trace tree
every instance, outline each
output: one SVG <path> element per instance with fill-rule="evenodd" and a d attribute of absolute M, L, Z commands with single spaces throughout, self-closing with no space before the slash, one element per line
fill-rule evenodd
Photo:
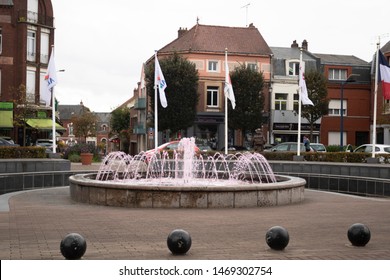
<path fill-rule="evenodd" d="M 14 107 L 14 118 L 13 122 L 16 127 L 23 127 L 23 143 L 20 145 L 25 146 L 29 142 L 26 138 L 26 129 L 27 119 L 36 117 L 37 108 L 32 103 L 28 101 L 27 96 L 27 91 L 25 85 L 21 84 L 17 88 L 11 87 L 10 90 L 12 93 L 11 95 L 15 97 L 14 101 L 13 99 Z"/>
<path fill-rule="evenodd" d="M 98 120 L 97 116 L 85 108 L 81 113 L 80 115 L 76 115 L 72 116 L 71 120 L 73 124 L 74 129 L 74 133 L 76 137 L 83 137 L 85 142 L 87 137 L 96 136 L 96 124 Z"/>
<path fill-rule="evenodd" d="M 130 129 L 130 109 L 127 107 L 119 107 L 113 111 L 111 115 L 110 126 L 113 132 L 118 134 L 121 140 L 122 140 L 122 144 L 124 149 L 124 152 L 128 153 L 128 151 L 130 140 L 130 134 L 131 136 Z"/>
<path fill-rule="evenodd" d="M 230 101 L 228 103 L 228 124 L 230 128 L 236 129 L 240 129 L 242 133 L 243 139 L 245 139 L 245 133 L 250 132 L 254 133 L 256 128 L 262 127 L 262 114 L 264 107 L 264 98 L 262 94 L 264 79 L 262 74 L 243 65 L 234 70 L 230 75 L 235 96 L 236 102 L 236 106 L 233 111 Z"/>
<path fill-rule="evenodd" d="M 180 56 L 176 53 L 167 58 L 159 61 L 168 87 L 165 90 L 168 106 L 165 108 L 162 107 L 158 98 L 158 131 L 169 130 L 174 133 L 192 126 L 194 123 L 196 116 L 196 109 L 199 98 L 197 90 L 198 90 L 198 73 L 195 64 Z M 154 63 L 150 63 L 150 65 L 146 68 L 145 75 L 146 84 L 153 115 L 155 114 L 154 109 Z"/>
<path fill-rule="evenodd" d="M 316 71 L 310 71 L 305 74 L 305 80 L 307 88 L 308 94 L 309 99 L 313 102 L 314 106 L 310 106 L 308 105 L 302 106 L 301 116 L 306 119 L 307 119 L 310 125 L 310 141 L 312 141 L 312 137 L 314 128 L 314 123 L 324 115 L 328 114 L 328 105 L 329 101 L 327 98 L 327 89 L 326 80 L 325 76 L 321 73 Z"/>

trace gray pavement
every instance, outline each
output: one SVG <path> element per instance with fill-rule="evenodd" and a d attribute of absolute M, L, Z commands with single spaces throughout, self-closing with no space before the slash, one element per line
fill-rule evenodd
<path fill-rule="evenodd" d="M 68 187 L 62 187 L 9 194 L 1 200 L 0 204 L 9 203 L 9 209 L 0 210 L 0 259 L 5 260 L 28 259 L 48 260 L 55 259 L 64 259 L 60 251 L 60 241 L 69 233 L 75 232 L 84 236 L 87 242 L 87 250 L 83 258 L 87 260 L 120 260 L 124 259 L 153 260 L 177 259 L 182 260 L 237 260 L 250 259 L 283 260 L 293 259 L 298 260 L 345 260 L 390 260 L 390 199 L 369 198 L 306 190 L 304 203 L 277 207 L 230 209 L 139 209 L 108 207 L 76 203 L 70 199 Z M 166 245 L 168 233 L 177 228 L 186 229 L 192 236 L 192 247 L 186 255 L 176 256 L 171 254 Z M 276 251 L 269 248 L 265 241 L 265 235 L 268 229 L 276 225 L 283 226 L 288 230 L 290 237 L 289 245 L 282 251 Z M 347 230 L 353 223 L 362 223 L 367 225 L 371 232 L 371 240 L 365 247 L 352 246 L 347 237 Z M 86 167 L 72 164 L 72 169 L 87 170 L 97 169 L 98 165 Z"/>

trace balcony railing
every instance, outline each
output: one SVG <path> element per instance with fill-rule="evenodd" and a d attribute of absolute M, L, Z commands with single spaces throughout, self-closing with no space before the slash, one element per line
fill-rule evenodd
<path fill-rule="evenodd" d="M 24 10 L 19 10 L 18 13 L 18 22 L 24 22 L 29 23 L 38 24 L 50 27 L 54 27 L 54 17 L 50 17 L 42 14 L 40 13 L 35 13 L 30 11 Z"/>
<path fill-rule="evenodd" d="M 138 98 L 135 103 L 134 108 L 137 109 L 146 109 L 146 98 Z"/>
<path fill-rule="evenodd" d="M 144 123 L 137 123 L 133 128 L 133 133 L 136 134 L 145 134 L 146 132 L 146 128 Z"/>

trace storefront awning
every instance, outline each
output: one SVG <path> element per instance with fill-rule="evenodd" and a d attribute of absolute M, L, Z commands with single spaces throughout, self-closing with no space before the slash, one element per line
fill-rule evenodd
<path fill-rule="evenodd" d="M 52 130 L 52 119 L 27 119 L 26 123 L 31 127 L 40 130 Z M 55 129 L 59 131 L 62 130 L 66 130 L 66 129 L 57 123 L 55 125 Z"/>
<path fill-rule="evenodd" d="M 0 128 L 13 128 L 13 111 L 0 111 Z"/>

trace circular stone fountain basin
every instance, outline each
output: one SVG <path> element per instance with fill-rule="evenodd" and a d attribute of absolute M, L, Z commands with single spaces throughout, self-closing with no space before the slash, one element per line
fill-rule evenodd
<path fill-rule="evenodd" d="M 103 181 L 96 180 L 96 174 L 79 174 L 70 177 L 70 194 L 72 199 L 77 202 L 100 205 L 135 208 L 233 208 L 256 207 L 277 206 L 298 203 L 304 200 L 304 190 L 306 183 L 304 179 L 295 177 L 276 175 L 277 182 L 273 183 L 247 183 L 238 181 L 218 184 L 210 183 L 199 184 L 196 180 L 182 184 L 176 184 L 152 181 L 140 184 L 133 181 L 129 182 Z"/>

